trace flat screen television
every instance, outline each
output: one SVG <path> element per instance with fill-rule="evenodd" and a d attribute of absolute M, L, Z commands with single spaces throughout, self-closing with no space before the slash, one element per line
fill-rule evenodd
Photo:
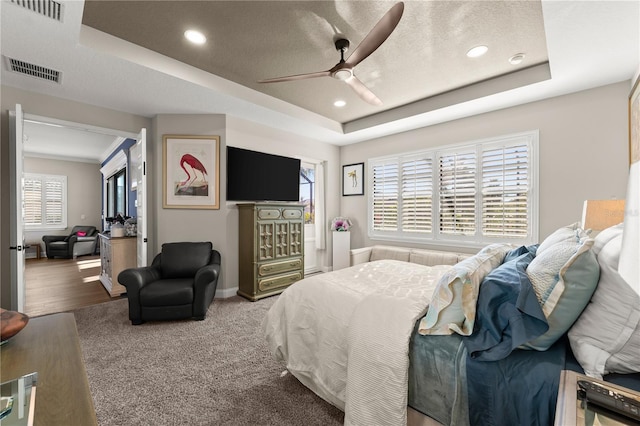
<path fill-rule="evenodd" d="M 292 158 L 227 146 L 227 201 L 278 201 L 299 202 L 300 170 L 300 160 Z"/>

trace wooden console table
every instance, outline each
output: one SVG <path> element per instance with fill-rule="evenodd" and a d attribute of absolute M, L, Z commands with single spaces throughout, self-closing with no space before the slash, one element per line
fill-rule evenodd
<path fill-rule="evenodd" d="M 3 383 L 34 372 L 38 373 L 34 421 L 34 425 L 98 425 L 87 378 L 74 316 L 70 313 L 63 313 L 32 318 L 24 329 L 0 348 L 0 378 Z"/>

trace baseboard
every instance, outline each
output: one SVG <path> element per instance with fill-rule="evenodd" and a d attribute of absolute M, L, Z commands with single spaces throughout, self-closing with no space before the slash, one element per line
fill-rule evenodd
<path fill-rule="evenodd" d="M 224 289 L 217 289 L 215 296 L 216 299 L 223 299 L 235 296 L 237 294 L 238 288 L 239 287 L 232 287 L 234 288 Z"/>

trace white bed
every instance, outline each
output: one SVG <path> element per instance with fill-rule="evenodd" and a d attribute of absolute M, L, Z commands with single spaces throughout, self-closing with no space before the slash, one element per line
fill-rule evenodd
<path fill-rule="evenodd" d="M 609 348 L 613 345 L 605 338 L 585 344 L 582 340 L 595 334 L 589 322 L 601 317 L 600 311 L 620 310 L 621 302 L 612 303 L 603 295 L 629 287 L 624 281 L 607 279 L 607 265 L 612 262 L 617 265 L 622 228 L 615 225 L 592 239 L 577 223 L 558 229 L 539 245 L 515 248 L 507 244 L 489 245 L 476 254 L 453 265 L 430 266 L 393 259 L 375 260 L 338 271 L 309 277 L 292 285 L 281 294 L 266 316 L 263 325 L 269 349 L 298 380 L 322 398 L 345 412 L 345 425 L 406 425 L 408 406 L 443 424 L 518 424 L 521 415 L 540 425 L 553 424 L 560 370 L 573 367 L 571 350 L 586 372 L 593 348 Z M 637 350 L 640 340 L 640 324 L 635 294 L 628 307 L 629 315 L 602 331 L 614 329 L 622 331 L 608 334 L 624 339 L 606 359 L 620 359 L 623 365 L 608 363 L 602 374 L 638 372 Z M 484 340 L 491 329 L 497 339 Z M 419 415 L 410 417 L 410 424 L 425 417 Z M 523 391 L 536 398 L 517 398 Z"/>
<path fill-rule="evenodd" d="M 431 296 L 440 277 L 453 267 L 445 265 L 431 267 L 394 260 L 380 260 L 355 266 L 331 273 L 309 277 L 293 285 L 281 294 L 265 319 L 264 329 L 271 352 L 279 359 L 285 362 L 288 370 L 306 386 L 327 401 L 345 411 L 345 425 L 406 424 L 407 409 L 408 351 L 409 339 L 416 321 L 425 314 Z"/>

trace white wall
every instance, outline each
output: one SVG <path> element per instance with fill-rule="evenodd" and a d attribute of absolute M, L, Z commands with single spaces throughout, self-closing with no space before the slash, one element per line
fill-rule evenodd
<path fill-rule="evenodd" d="M 221 159 L 225 159 L 225 146 L 229 145 L 276 154 L 326 161 L 327 193 L 326 221 L 340 215 L 352 218 L 355 224 L 351 234 L 352 247 L 361 247 L 375 243 L 366 236 L 367 196 L 341 197 L 341 165 L 360 162 L 372 157 L 535 129 L 540 129 L 540 240 L 558 227 L 579 220 L 583 200 L 587 198 L 621 198 L 625 197 L 628 166 L 628 96 L 632 84 L 627 81 L 616 84 L 429 127 L 340 148 L 236 118 L 219 115 L 160 115 L 152 120 L 148 118 L 2 86 L 2 144 L 0 152 L 1 189 L 6 195 L 9 190 L 8 141 L 8 111 L 20 102 L 27 113 L 136 133 L 143 127 L 150 128 L 148 149 L 149 167 L 149 258 L 156 254 L 163 242 L 210 240 L 223 254 L 223 274 L 219 295 L 230 296 L 237 284 L 237 211 L 232 203 L 226 204 L 226 161 L 220 161 L 220 210 L 183 210 L 162 208 L 162 134 L 221 135 Z M 2 302 L 10 300 L 9 278 L 8 227 L 9 208 L 8 197 L 1 197 L 1 253 Z M 328 267 L 331 261 L 331 238 L 330 234 L 321 266 Z"/>
<path fill-rule="evenodd" d="M 342 164 L 365 162 L 370 158 L 442 145 L 476 140 L 501 135 L 539 129 L 540 199 L 539 241 L 559 227 L 580 220 L 583 200 L 588 199 L 625 198 L 628 167 L 628 98 L 630 90 L 630 81 L 620 83 L 445 123 L 400 134 L 342 147 L 340 160 Z M 377 243 L 367 236 L 367 194 L 363 196 L 341 197 L 341 214 L 355 220 L 351 235 L 352 247 L 362 247 Z"/>
<path fill-rule="evenodd" d="M 33 231 L 25 231 L 25 241 L 30 242 L 39 242 L 44 253 L 43 235 L 68 235 L 71 231 L 72 227 L 77 225 L 94 226 L 100 231 L 101 225 L 102 189 L 101 182 L 100 165 L 93 163 L 76 162 L 30 157 L 24 157 L 24 173 L 32 173 L 62 175 L 67 176 L 67 229 L 63 230 Z"/>

